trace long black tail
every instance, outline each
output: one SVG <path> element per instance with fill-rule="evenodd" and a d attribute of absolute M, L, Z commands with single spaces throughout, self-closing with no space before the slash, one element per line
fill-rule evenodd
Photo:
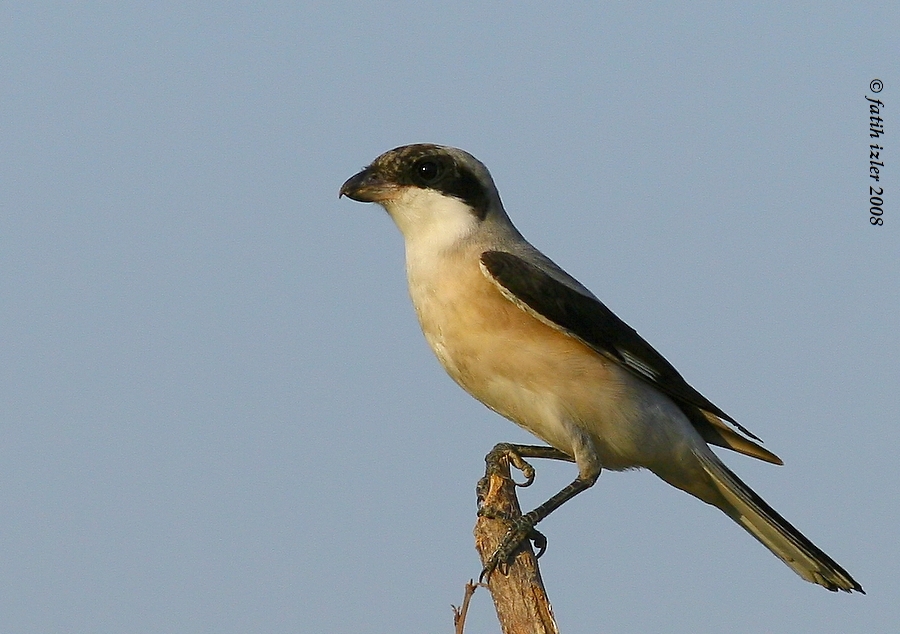
<path fill-rule="evenodd" d="M 720 461 L 712 452 L 695 452 L 716 487 L 733 510 L 723 509 L 730 516 L 769 549 L 799 575 L 806 580 L 820 585 L 831 591 L 864 592 L 860 584 L 853 579 L 850 574 L 782 517 Z"/>

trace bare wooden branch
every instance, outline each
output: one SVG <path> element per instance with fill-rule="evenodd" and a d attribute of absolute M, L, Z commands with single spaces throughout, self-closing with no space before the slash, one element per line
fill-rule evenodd
<path fill-rule="evenodd" d="M 530 543 L 526 540 L 509 566 L 507 574 L 498 569 L 491 574 L 487 581 L 504 634 L 558 634 L 558 629 L 541 578 L 536 557 Z M 488 462 L 485 477 L 479 484 L 479 497 L 482 509 L 486 509 L 490 515 L 512 517 L 521 515 L 521 510 L 517 500 L 507 458 L 503 456 Z M 476 548 L 485 566 L 508 530 L 508 524 L 502 520 L 481 516 L 477 520 L 474 532 Z"/>
<path fill-rule="evenodd" d="M 455 634 L 464 634 L 465 621 L 469 605 L 476 588 L 484 584 L 477 584 L 471 579 L 465 586 L 465 592 L 463 601 L 460 607 L 453 606 L 454 616 L 454 630 Z"/>

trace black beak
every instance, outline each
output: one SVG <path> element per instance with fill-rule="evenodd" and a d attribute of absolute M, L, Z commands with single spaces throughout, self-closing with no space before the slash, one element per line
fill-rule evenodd
<path fill-rule="evenodd" d="M 378 173 L 369 166 L 347 180 L 340 189 L 339 196 L 346 196 L 351 199 L 360 202 L 378 202 L 391 197 L 396 191 L 395 186 L 388 182 L 384 181 Z"/>

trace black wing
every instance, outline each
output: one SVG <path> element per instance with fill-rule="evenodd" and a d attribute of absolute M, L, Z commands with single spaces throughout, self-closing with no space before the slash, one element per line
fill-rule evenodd
<path fill-rule="evenodd" d="M 710 423 L 698 419 L 696 411 L 686 411 L 696 408 L 728 421 L 745 434 L 755 439 L 759 439 L 688 384 L 673 366 L 635 331 L 598 300 L 565 285 L 538 267 L 511 253 L 488 250 L 480 256 L 483 267 L 496 283 L 517 301 L 562 331 L 579 339 L 599 353 L 616 362 L 642 379 L 651 383 L 675 400 L 705 436 Z M 733 448 L 730 443 L 721 446 Z M 719 443 L 707 436 L 708 441 Z"/>

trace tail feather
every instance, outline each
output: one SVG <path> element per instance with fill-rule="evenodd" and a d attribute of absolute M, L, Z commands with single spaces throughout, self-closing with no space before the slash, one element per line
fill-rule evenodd
<path fill-rule="evenodd" d="M 860 584 L 853 579 L 850 574 L 782 517 L 710 452 L 694 452 L 722 496 L 734 510 L 722 509 L 799 575 L 806 580 L 820 585 L 831 591 L 864 592 Z"/>

